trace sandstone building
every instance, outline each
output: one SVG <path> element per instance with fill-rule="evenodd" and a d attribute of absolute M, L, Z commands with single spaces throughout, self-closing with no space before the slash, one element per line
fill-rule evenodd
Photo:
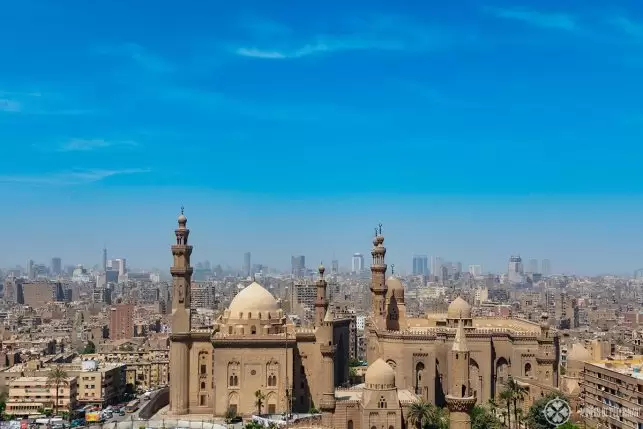
<path fill-rule="evenodd" d="M 420 319 L 406 316 L 403 284 L 394 275 L 386 279 L 385 250 L 381 227 L 377 230 L 372 249 L 371 314 L 367 323 L 367 357 L 369 364 L 364 384 L 349 389 L 339 388 L 348 378 L 349 320 L 337 318 L 328 308 L 323 266 L 319 268 L 313 328 L 297 328 L 286 318 L 272 294 L 255 282 L 238 294 L 213 329 L 192 330 L 190 318 L 191 247 L 188 243 L 187 218 L 181 213 L 172 252 L 174 261 L 171 271 L 173 278 L 172 327 L 170 354 L 170 412 L 176 415 L 192 413 L 222 416 L 231 410 L 239 414 L 302 412 L 315 408 L 321 411 L 323 426 L 341 429 L 400 429 L 405 426 L 406 406 L 420 398 L 450 409 L 451 429 L 470 429 L 469 411 L 477 403 L 484 403 L 498 395 L 504 383 L 512 376 L 525 386 L 531 400 L 544 395 L 558 385 L 558 335 L 549 327 L 545 313 L 540 324 L 509 318 L 472 318 L 470 305 L 460 297 L 451 303 L 446 314 L 428 314 Z M 260 411 L 255 404 L 257 390 L 266 396 Z"/>

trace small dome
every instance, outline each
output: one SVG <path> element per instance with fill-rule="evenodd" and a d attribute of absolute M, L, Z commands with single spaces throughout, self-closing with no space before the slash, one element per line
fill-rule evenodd
<path fill-rule="evenodd" d="M 379 358 L 369 366 L 365 374 L 365 383 L 367 386 L 378 386 L 381 388 L 391 388 L 395 386 L 395 371 L 383 359 Z"/>
<path fill-rule="evenodd" d="M 459 296 L 448 306 L 447 317 L 450 319 L 459 319 L 461 318 L 466 319 L 471 318 L 471 306 L 462 298 Z"/>
<path fill-rule="evenodd" d="M 568 362 L 573 361 L 578 362 L 582 362 L 591 360 L 591 355 L 589 351 L 582 345 L 578 343 L 574 343 L 570 351 L 568 352 L 567 359 Z"/>
<path fill-rule="evenodd" d="M 238 293 L 229 306 L 230 316 L 231 319 L 238 319 L 240 313 L 244 313 L 244 318 L 249 312 L 257 314 L 260 312 L 276 314 L 279 309 L 279 304 L 271 293 L 259 284 L 254 282 Z"/>
<path fill-rule="evenodd" d="M 390 276 L 386 282 L 387 289 L 389 294 L 397 298 L 404 297 L 404 287 L 400 280 L 396 277 Z"/>
<path fill-rule="evenodd" d="M 178 218 L 178 223 L 183 224 L 187 223 L 187 218 L 184 214 L 180 214 Z"/>

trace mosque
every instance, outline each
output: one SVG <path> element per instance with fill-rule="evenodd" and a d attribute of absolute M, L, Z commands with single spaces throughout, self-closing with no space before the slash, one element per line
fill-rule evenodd
<path fill-rule="evenodd" d="M 220 317 L 213 329 L 193 329 L 190 321 L 191 247 L 188 243 L 187 219 L 182 210 L 175 233 L 176 242 L 172 247 L 173 260 L 172 327 L 170 355 L 170 414 L 177 416 L 191 414 L 222 416 L 230 413 L 244 416 L 318 410 L 322 415 L 320 426 L 341 429 L 401 429 L 407 427 L 407 405 L 421 399 L 449 408 L 450 429 L 470 429 L 470 410 L 477 403 L 484 403 L 497 395 L 510 375 L 523 385 L 532 401 L 558 386 L 558 334 L 548 326 L 546 313 L 540 324 L 515 319 L 493 318 L 472 318 L 470 305 L 461 298 L 454 299 L 446 314 L 428 314 L 420 318 L 406 317 L 403 287 L 400 280 L 392 276 L 386 279 L 385 248 L 381 227 L 376 232 L 372 248 L 371 311 L 366 330 L 368 367 L 364 384 L 350 388 L 340 388 L 348 379 L 349 320 L 334 317 L 327 307 L 325 268 L 320 266 L 316 289 L 314 327 L 297 328 L 286 316 L 271 293 L 255 282 L 241 291 Z"/>

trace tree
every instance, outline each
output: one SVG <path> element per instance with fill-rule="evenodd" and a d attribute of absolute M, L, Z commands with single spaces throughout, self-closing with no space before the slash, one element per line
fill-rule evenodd
<path fill-rule="evenodd" d="M 513 404 L 514 419 L 516 428 L 519 428 L 520 421 L 518 417 L 519 411 L 518 402 L 523 400 L 524 396 L 527 392 L 526 388 L 524 387 L 511 376 L 507 379 L 506 388 L 510 393 L 511 400 Z"/>
<path fill-rule="evenodd" d="M 476 406 L 472 409 L 471 416 L 471 429 L 500 429 L 502 425 L 498 418 L 485 408 L 481 406 Z"/>
<path fill-rule="evenodd" d="M 244 427 L 244 429 L 265 429 L 264 426 L 259 423 L 254 421 L 249 421 Z"/>
<path fill-rule="evenodd" d="M 2 392 L 1 394 L 0 392 L 0 420 L 2 420 L 3 419 L 6 408 L 6 402 L 7 396 L 6 392 Z"/>
<path fill-rule="evenodd" d="M 69 385 L 68 375 L 60 365 L 58 365 L 49 371 L 47 378 L 46 387 L 55 387 L 55 397 L 54 412 L 57 416 L 58 411 L 59 399 L 59 395 L 60 387 L 67 386 Z"/>
<path fill-rule="evenodd" d="M 265 399 L 266 397 L 264 393 L 259 390 L 258 389 L 255 393 L 255 404 L 257 408 L 257 414 L 261 416 L 262 411 L 262 407 Z"/>
<path fill-rule="evenodd" d="M 408 421 L 418 429 L 448 429 L 448 417 L 446 413 L 443 409 L 439 408 L 434 405 L 427 402 L 423 399 L 419 399 L 408 406 Z"/>
<path fill-rule="evenodd" d="M 565 397 L 557 393 L 552 393 L 542 398 L 541 398 L 533 403 L 528 412 L 525 419 L 526 426 L 530 429 L 552 429 L 556 427 L 547 421 L 545 417 L 544 410 L 547 403 L 555 399 L 560 399 L 568 402 Z M 562 428 L 565 426 L 558 426 L 558 428 Z"/>
<path fill-rule="evenodd" d="M 227 409 L 225 416 L 225 420 L 227 424 L 229 424 L 237 417 L 237 413 L 236 410 L 231 407 Z"/>
<path fill-rule="evenodd" d="M 82 354 L 92 354 L 96 353 L 96 348 L 95 344 L 91 341 L 88 341 L 84 348 L 82 352 Z"/>
<path fill-rule="evenodd" d="M 507 427 L 511 429 L 511 409 L 512 397 L 512 393 L 509 389 L 505 388 L 500 394 L 500 398 L 506 405 L 507 410 L 505 414 L 503 411 L 503 416 L 506 416 L 507 422 Z"/>

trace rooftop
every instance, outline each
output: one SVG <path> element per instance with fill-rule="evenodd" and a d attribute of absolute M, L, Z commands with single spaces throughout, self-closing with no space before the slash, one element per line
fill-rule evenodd
<path fill-rule="evenodd" d="M 587 362 L 589 364 L 635 378 L 639 380 L 643 380 L 643 356 L 638 355 L 631 359 L 617 360 L 606 359 L 608 360 L 593 361 Z"/>

